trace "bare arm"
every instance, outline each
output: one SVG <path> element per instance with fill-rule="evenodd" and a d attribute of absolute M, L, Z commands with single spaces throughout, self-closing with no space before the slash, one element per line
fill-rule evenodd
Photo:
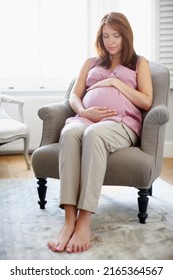
<path fill-rule="evenodd" d="M 81 71 L 80 71 L 78 76 L 76 80 L 71 94 L 70 93 L 70 97 L 69 101 L 71 106 L 74 111 L 80 115 L 81 115 L 81 112 L 85 111 L 82 103 L 82 98 L 84 93 L 86 89 L 86 80 L 87 76 L 90 66 L 90 59 L 87 59 L 82 67 Z"/>
<path fill-rule="evenodd" d="M 141 57 L 137 67 L 137 90 L 135 90 L 131 88 L 119 80 L 113 81 L 113 86 L 114 86 L 122 92 L 133 104 L 139 108 L 144 110 L 148 110 L 151 106 L 152 105 L 153 93 L 151 77 L 150 71 L 149 67 L 148 62 L 145 58 Z"/>
<path fill-rule="evenodd" d="M 86 109 L 84 107 L 82 103 L 83 94 L 85 93 L 86 89 L 86 81 L 89 69 L 90 69 L 90 59 L 87 59 L 82 68 L 77 78 L 72 91 L 69 101 L 72 108 L 79 116 L 87 118 L 95 122 L 99 121 L 104 118 L 115 115 L 116 113 L 116 111 L 111 109 L 109 109 L 106 107 L 97 106 Z"/>

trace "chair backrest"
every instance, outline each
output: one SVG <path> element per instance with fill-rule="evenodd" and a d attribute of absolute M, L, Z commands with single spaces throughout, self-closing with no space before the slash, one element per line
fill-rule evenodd
<path fill-rule="evenodd" d="M 154 93 L 153 91 L 154 97 L 152 107 L 154 107 L 157 105 L 162 104 L 167 106 L 168 104 L 168 97 L 170 81 L 170 77 L 168 68 L 164 65 L 160 63 L 153 62 L 149 62 L 152 79 L 153 87 Z"/>
<path fill-rule="evenodd" d="M 67 90 L 65 95 L 65 99 L 69 99 L 70 94 L 72 90 L 73 86 L 75 82 L 75 79 L 77 78 L 73 78 Z"/>
<path fill-rule="evenodd" d="M 168 101 L 170 80 L 170 76 L 168 68 L 164 65 L 160 63 L 154 62 L 149 62 L 150 69 L 151 73 L 153 88 L 153 102 L 151 107 L 150 110 L 154 107 L 158 105 L 168 105 Z M 149 111 L 142 111 L 143 118 L 143 120 L 148 112 Z"/>
<path fill-rule="evenodd" d="M 0 119 L 9 118 L 9 116 L 6 111 L 3 107 L 3 103 L 5 99 L 6 100 L 3 94 L 2 95 L 0 91 Z M 8 96 L 7 97 L 8 99 Z"/>

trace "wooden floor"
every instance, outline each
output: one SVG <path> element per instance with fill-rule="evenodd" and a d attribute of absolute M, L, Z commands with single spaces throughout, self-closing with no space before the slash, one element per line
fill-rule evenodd
<path fill-rule="evenodd" d="M 0 155 L 0 179 L 11 178 L 34 178 L 34 174 L 32 168 L 30 169 L 32 170 L 27 170 L 26 165 L 24 159 L 22 155 Z M 163 162 L 162 171 L 160 177 L 162 179 L 167 182 L 171 185 L 173 186 L 173 158 L 164 158 Z"/>
<path fill-rule="evenodd" d="M 28 170 L 24 159 L 23 155 L 0 155 L 0 179 L 15 178 L 34 178 L 34 173 L 32 169 Z"/>

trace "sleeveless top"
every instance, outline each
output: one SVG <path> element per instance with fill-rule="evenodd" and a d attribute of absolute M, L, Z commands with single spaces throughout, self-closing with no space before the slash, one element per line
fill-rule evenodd
<path fill-rule="evenodd" d="M 119 90 L 114 87 L 110 86 L 111 87 L 99 87 L 88 91 L 84 96 L 82 101 L 84 108 L 88 109 L 87 108 L 95 106 L 106 106 L 107 108 L 114 109 L 118 112 L 115 116 L 105 118 L 100 121 L 111 120 L 120 123 L 124 124 L 131 129 L 140 137 L 141 132 L 142 120 L 142 115 L 140 110 L 126 97 Z M 137 75 L 136 71 L 130 69 L 122 65 L 117 65 L 113 71 L 109 69 L 104 68 L 99 65 L 101 61 L 99 58 L 91 58 L 91 64 L 90 69 L 87 76 L 86 83 L 86 89 L 88 88 L 97 82 L 104 79 L 116 77 L 133 89 L 137 88 L 136 74 Z M 90 120 L 86 118 L 80 117 L 78 114 L 74 117 L 68 118 L 65 123 L 69 123 L 73 121 L 79 121 L 90 125 L 94 123 Z"/>

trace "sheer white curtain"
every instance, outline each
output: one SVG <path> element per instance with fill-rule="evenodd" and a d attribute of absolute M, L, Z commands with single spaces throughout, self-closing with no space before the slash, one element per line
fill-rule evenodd
<path fill-rule="evenodd" d="M 138 53 L 147 56 L 150 60 L 151 44 L 151 6 L 151 1 L 128 0 L 29 0 L 0 0 L 0 87 L 3 89 L 13 88 L 17 91 L 19 88 L 26 89 L 39 89 L 41 88 L 62 90 L 66 89 L 70 81 L 77 73 L 86 57 L 90 56 L 95 54 L 94 49 L 95 36 L 101 18 L 107 13 L 113 11 L 119 11 L 124 13 L 129 19 L 134 31 L 135 39 L 135 45 Z"/>
<path fill-rule="evenodd" d="M 118 0 L 117 3 L 117 10 L 125 14 L 129 21 L 133 30 L 134 38 L 134 46 L 137 53 L 144 56 L 148 59 L 151 59 L 152 54 L 152 45 L 153 45 L 151 33 L 152 33 L 152 20 L 154 20 L 155 16 L 153 12 L 152 11 L 152 1 L 148 0 L 144 1 L 134 0 L 126 1 L 128 0 Z"/>
<path fill-rule="evenodd" d="M 87 23 L 88 5 L 87 0 L 75 0 L 71 1 L 67 0 L 0 0 L 0 79 L 1 87 L 8 87 L 12 88 L 25 87 L 33 87 L 37 88 L 52 87 L 60 89 L 66 87 L 68 80 L 72 79 L 83 62 L 87 55 Z"/>

